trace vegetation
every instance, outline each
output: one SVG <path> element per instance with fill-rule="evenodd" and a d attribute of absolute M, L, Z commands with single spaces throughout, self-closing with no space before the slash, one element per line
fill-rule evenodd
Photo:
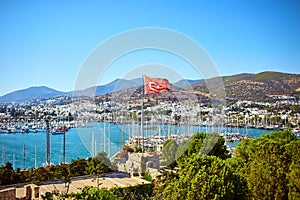
<path fill-rule="evenodd" d="M 271 101 L 273 95 L 285 95 L 299 97 L 300 93 L 296 90 L 299 88 L 300 74 L 292 74 L 273 72 L 263 72 L 256 74 L 239 74 L 231 76 L 226 76 L 222 77 L 228 100 L 234 100 L 232 101 L 240 100 L 267 101 Z M 212 78 L 200 83 L 193 84 L 193 90 L 205 93 L 209 93 L 207 86 L 209 82 L 214 82 L 216 78 Z"/>
<path fill-rule="evenodd" d="M 179 164 L 184 162 L 187 159 L 194 156 L 199 156 L 201 157 L 207 155 L 214 155 L 223 159 L 229 158 L 230 156 L 224 144 L 225 141 L 223 137 L 216 133 L 208 133 L 210 134 L 202 133 L 195 133 L 189 140 L 185 141 L 179 146 L 177 151 L 176 154 L 176 159 Z"/>
<path fill-rule="evenodd" d="M 238 174 L 227 159 L 229 155 L 224 145 L 224 139 L 217 134 L 196 133 L 193 137 L 181 144 L 178 148 L 176 155 L 179 171 L 164 171 L 157 181 L 158 185 L 155 190 L 155 198 L 158 199 L 244 199 L 247 194 L 247 189 L 245 180 Z"/>
<path fill-rule="evenodd" d="M 159 185 L 156 194 L 159 199 L 245 199 L 247 194 L 246 181 L 238 174 L 235 171 L 228 161 L 219 158 L 215 156 L 206 156 L 204 157 L 192 157 L 188 162 L 181 166 L 181 170 L 177 173 L 172 172 L 168 172 L 163 175 L 159 181 Z"/>
<path fill-rule="evenodd" d="M 296 138 L 293 132 L 287 130 L 259 136 L 259 138 L 245 139 L 236 147 L 235 157 L 230 157 L 224 145 L 224 139 L 217 134 L 198 133 L 177 147 L 177 143 L 173 140 L 169 140 L 163 147 L 163 155 L 165 159 L 170 161 L 174 160 L 169 167 L 174 169 L 160 171 L 161 175 L 156 177 L 155 184 L 144 184 L 122 188 L 112 188 L 112 189 L 85 187 L 82 191 L 76 194 L 67 194 L 49 193 L 43 198 L 48 199 L 56 198 L 61 199 L 67 198 L 74 199 L 272 199 L 276 200 L 285 199 L 300 199 L 300 140 Z M 104 153 L 99 153 L 96 157 L 88 160 L 80 159 L 73 161 L 70 165 L 64 164 L 57 166 L 52 166 L 31 171 L 24 172 L 18 171 L 13 171 L 10 162 L 0 169 L 1 181 L 1 185 L 9 183 L 15 180 L 31 181 L 29 180 L 40 181 L 59 178 L 69 181 L 68 177 L 73 175 L 92 174 L 98 175 L 106 171 L 111 170 L 111 166 Z M 144 176 L 147 180 L 152 181 L 151 175 L 147 171 Z"/>
<path fill-rule="evenodd" d="M 68 199 L 87 200 L 85 199 L 92 200 L 134 200 L 139 199 L 141 200 L 150 199 L 153 194 L 153 190 L 154 186 L 153 184 L 141 184 L 143 185 L 130 186 L 121 188 L 119 187 L 115 187 L 110 189 L 104 188 L 94 188 L 89 186 L 85 186 L 82 190 L 81 192 L 68 194 L 61 194 L 56 191 L 51 193 L 49 193 L 49 192 L 44 195 L 43 199 L 47 200 L 62 199 Z"/>
<path fill-rule="evenodd" d="M 76 194 L 72 194 L 67 196 L 67 197 L 69 196 L 79 200 L 82 199 L 99 199 L 112 200 L 119 199 L 117 195 L 116 195 L 110 190 L 108 190 L 104 188 L 95 188 L 87 186 L 82 190 L 82 191 Z"/>
<path fill-rule="evenodd" d="M 72 160 L 71 164 L 65 164 L 63 163 L 59 165 L 54 166 L 41 167 L 36 169 L 26 170 L 22 170 L 18 169 L 13 171 L 12 164 L 8 162 L 5 166 L 0 167 L 0 185 L 6 185 L 18 183 L 30 182 L 39 183 L 43 181 L 52 180 L 68 180 L 72 177 L 86 175 L 100 175 L 106 172 L 110 172 L 114 169 L 113 165 L 112 165 L 104 152 L 99 152 L 95 158 L 91 158 L 87 160 L 83 159 Z"/>
<path fill-rule="evenodd" d="M 150 181 L 148 182 L 152 182 L 153 180 L 153 179 L 149 171 L 146 171 L 145 173 L 145 177 L 144 175 L 145 180 Z"/>
<path fill-rule="evenodd" d="M 263 135 L 259 138 L 250 140 L 245 140 L 238 145 L 236 152 L 236 157 L 242 160 L 242 165 L 237 168 L 237 171 L 246 179 L 250 193 L 250 196 L 254 199 L 300 199 L 300 184 L 299 180 L 300 168 L 300 140 L 297 140 L 296 136 L 290 131 L 287 130 L 283 132 L 279 131 L 267 135 Z"/>
<path fill-rule="evenodd" d="M 176 165 L 176 154 L 178 146 L 175 140 L 171 139 L 167 141 L 166 141 L 163 146 L 162 152 L 162 156 L 166 161 L 166 165 L 171 168 L 173 169 Z"/>
<path fill-rule="evenodd" d="M 157 179 L 157 186 L 154 191 L 155 199 L 300 199 L 300 140 L 295 137 L 294 133 L 287 131 L 279 131 L 256 138 L 243 140 L 237 147 L 235 158 L 230 158 L 225 148 L 223 139 L 219 137 L 216 141 L 211 137 L 205 142 L 207 135 L 203 133 L 197 133 L 189 140 L 183 143 L 178 148 L 176 155 L 179 171 L 164 171 L 161 176 Z M 211 151 L 205 155 L 205 143 L 210 144 L 215 144 Z"/>

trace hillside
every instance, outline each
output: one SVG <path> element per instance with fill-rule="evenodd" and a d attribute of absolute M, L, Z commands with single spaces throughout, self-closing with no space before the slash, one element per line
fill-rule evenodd
<path fill-rule="evenodd" d="M 176 86 L 182 88 L 186 88 L 191 87 L 191 85 L 201 82 L 205 81 L 203 79 L 193 80 L 185 79 L 181 79 L 183 80 L 180 80 L 173 84 Z"/>
<path fill-rule="evenodd" d="M 219 89 L 222 85 L 221 79 L 225 87 L 227 101 L 245 100 L 264 101 L 274 98 L 278 95 L 295 96 L 300 98 L 300 74 L 291 74 L 276 72 L 263 72 L 256 74 L 251 74 L 247 73 L 229 76 L 225 76 L 220 79 L 213 78 L 206 80 L 195 80 L 183 79 L 171 85 L 171 92 L 169 92 L 158 94 L 147 95 L 147 98 L 157 101 L 165 101 L 176 102 L 176 101 L 187 102 L 195 101 L 208 102 L 210 94 L 207 87 L 207 83 L 212 83 L 218 87 Z M 95 95 L 100 97 L 97 98 L 99 101 L 104 98 L 100 96 L 103 95 L 112 99 L 121 99 L 134 102 L 138 101 L 142 92 L 142 82 L 141 78 L 131 80 L 117 79 L 107 84 L 88 88 L 87 89 L 73 92 L 62 92 L 44 86 L 38 87 L 33 87 L 13 92 L 0 97 L 0 103 L 13 102 L 21 102 L 34 99 L 44 99 L 73 94 L 92 97 Z"/>
<path fill-rule="evenodd" d="M 249 74 L 247 73 L 229 76 L 225 76 L 220 79 L 213 78 L 203 81 L 198 81 L 194 84 L 192 84 L 192 88 L 188 87 L 185 89 L 178 87 L 174 84 L 171 84 L 171 88 L 170 92 L 165 92 L 157 94 L 145 95 L 146 102 L 149 98 L 152 102 L 157 102 L 162 101 L 191 103 L 194 102 L 206 102 L 210 101 L 210 95 L 206 83 L 212 83 L 217 84 L 217 88 L 221 87 L 222 83 L 216 81 L 222 80 L 225 87 L 226 97 L 227 101 L 247 100 L 258 101 L 268 101 L 277 96 L 284 96 L 282 95 L 300 97 L 300 74 L 291 74 L 275 72 L 263 72 L 256 74 Z M 125 101 L 136 105 L 140 104 L 142 90 L 141 86 L 118 91 L 104 96 L 97 96 L 97 101 L 111 100 L 114 101 Z M 181 85 L 185 87 L 185 84 Z"/>
<path fill-rule="evenodd" d="M 300 74 L 291 74 L 276 72 L 263 72 L 256 74 L 241 74 L 230 76 L 226 76 L 222 77 L 225 88 L 226 94 L 228 100 L 257 100 L 262 101 L 267 100 L 275 96 L 280 95 L 293 96 L 300 97 Z M 193 89 L 197 91 L 208 93 L 208 90 L 204 82 L 200 82 L 193 85 Z M 208 82 L 214 79 L 209 79 Z"/>
<path fill-rule="evenodd" d="M 38 87 L 31 87 L 29 88 L 16 91 L 10 93 L 0 97 L 0 103 L 15 102 L 21 102 L 33 99 L 44 99 L 56 97 L 61 96 L 68 94 L 69 93 L 58 91 L 44 86 L 40 86 Z"/>
<path fill-rule="evenodd" d="M 59 91 L 43 86 L 37 87 L 33 87 L 21 90 L 15 91 L 0 97 L 0 103 L 8 103 L 13 102 L 18 103 L 30 100 L 39 99 L 55 98 L 55 97 L 74 94 L 73 95 L 85 96 L 88 97 L 99 96 L 112 93 L 129 89 L 137 87 L 142 85 L 142 79 L 140 78 L 130 80 L 120 79 L 116 79 L 108 84 L 91 87 L 86 89 L 68 92 L 63 92 Z M 175 83 L 173 83 L 179 87 L 185 87 L 189 86 L 193 83 L 198 82 L 202 80 L 194 80 L 184 79 Z"/>
<path fill-rule="evenodd" d="M 209 94 L 200 92 L 187 89 L 183 89 L 172 84 L 170 84 L 170 91 L 168 92 L 164 92 L 153 94 L 145 95 L 144 100 L 145 98 L 145 102 L 179 102 L 187 104 L 195 102 L 207 102 L 211 99 L 209 99 Z M 98 102 L 106 101 L 108 100 L 114 102 L 118 102 L 122 103 L 126 102 L 130 105 L 136 106 L 140 106 L 142 97 L 142 90 L 143 90 L 142 86 L 138 86 L 136 87 L 127 89 L 100 96 L 97 96 L 95 100 Z"/>
<path fill-rule="evenodd" d="M 115 92 L 122 90 L 124 90 L 135 87 L 142 84 L 142 80 L 141 78 L 137 78 L 137 79 L 128 80 L 122 79 L 116 79 L 108 84 L 91 87 L 83 90 L 78 91 L 74 91 L 73 94 L 77 95 L 88 96 L 92 97 L 93 96 L 99 96 Z"/>

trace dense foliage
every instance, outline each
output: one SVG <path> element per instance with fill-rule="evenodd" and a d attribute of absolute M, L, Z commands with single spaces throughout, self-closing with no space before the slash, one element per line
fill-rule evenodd
<path fill-rule="evenodd" d="M 263 135 L 258 138 L 244 139 L 237 147 L 235 153 L 235 157 L 231 158 L 224 144 L 224 138 L 215 133 L 198 133 L 194 135 L 188 140 L 179 145 L 174 140 L 170 140 L 164 145 L 162 154 L 171 169 L 161 171 L 161 175 L 156 177 L 155 184 L 145 184 L 121 188 L 114 188 L 110 189 L 86 187 L 80 192 L 76 194 L 49 194 L 45 199 L 61 198 L 82 199 L 227 199 L 272 199 L 276 200 L 283 199 L 300 199 L 300 140 L 296 138 L 293 132 L 286 130 Z M 99 153 L 96 157 L 88 160 L 82 159 L 74 160 L 70 165 L 64 164 L 23 172 L 19 170 L 13 171 L 10 162 L 0 169 L 1 180 L 1 184 L 7 184 L 12 182 L 12 180 L 33 181 L 53 180 L 59 177 L 66 180 L 72 175 L 76 175 L 93 174 L 98 175 L 113 168 L 104 153 Z M 151 175 L 147 172 L 145 176 L 151 180 Z"/>
<path fill-rule="evenodd" d="M 198 133 L 188 140 L 179 145 L 176 155 L 177 163 L 179 170 L 177 171 L 172 170 L 164 171 L 157 181 L 158 185 L 155 190 L 155 199 L 300 199 L 300 141 L 293 132 L 287 130 L 285 131 L 278 131 L 270 134 L 262 135 L 258 138 L 248 139 L 243 140 L 237 147 L 234 158 L 230 158 L 225 148 L 223 139 L 219 136 L 211 134 Z"/>
<path fill-rule="evenodd" d="M 282 132 L 278 131 L 267 135 L 263 135 L 259 138 L 242 141 L 238 146 L 236 152 L 236 157 L 242 160 L 242 164 L 237 169 L 242 176 L 247 180 L 248 188 L 252 199 L 300 199 L 300 144 L 300 140 L 296 138 L 295 134 L 287 130 Z"/>
<path fill-rule="evenodd" d="M 177 151 L 176 154 L 176 159 L 179 164 L 184 163 L 185 160 L 191 158 L 189 157 L 197 156 L 202 157 L 208 155 L 212 155 L 225 159 L 230 157 L 229 153 L 226 149 L 226 147 L 224 144 L 225 141 L 223 137 L 216 133 L 208 133 L 210 134 L 202 133 L 195 133 L 189 140 L 185 141 L 179 146 Z"/>
<path fill-rule="evenodd" d="M 167 141 L 163 144 L 162 154 L 162 158 L 165 159 L 166 165 L 171 168 L 174 168 L 176 165 L 176 159 L 175 159 L 178 146 L 175 140 L 173 139 L 171 139 Z"/>
<path fill-rule="evenodd" d="M 167 172 L 161 177 L 163 181 L 159 180 L 160 184 L 156 192 L 157 199 L 245 199 L 247 192 L 246 181 L 238 174 L 235 171 L 230 164 L 230 163 L 215 156 L 206 156 L 201 158 L 197 157 L 192 158 L 186 163 L 182 166 L 183 168 L 176 173 L 172 172 Z"/>
<path fill-rule="evenodd" d="M 114 187 L 110 189 L 104 188 L 96 188 L 88 186 L 84 187 L 81 192 L 68 194 L 62 194 L 54 192 L 50 193 L 45 193 L 47 194 L 43 196 L 43 199 L 48 200 L 66 199 L 89 200 L 143 200 L 150 199 L 153 193 L 153 189 L 154 185 L 152 184 L 144 184 L 140 185 L 124 187 Z"/>
<path fill-rule="evenodd" d="M 30 182 L 39 183 L 42 181 L 53 180 L 57 180 L 61 179 L 63 180 L 67 180 L 71 177 L 86 175 L 99 175 L 103 173 L 112 171 L 113 167 L 109 160 L 104 152 L 99 152 L 95 158 L 83 159 L 72 160 L 70 164 L 61 163 L 61 164 L 54 166 L 41 167 L 36 169 L 27 170 L 23 170 L 17 169 L 18 170 L 13 170 L 12 164 L 8 162 L 5 166 L 0 167 L 0 185 L 6 185 L 18 183 Z"/>
<path fill-rule="evenodd" d="M 155 190 L 155 199 L 245 199 L 247 194 L 246 182 L 235 170 L 227 159 L 229 155 L 224 145 L 224 139 L 217 134 L 213 134 L 197 133 L 188 140 L 182 143 L 178 148 L 176 155 L 179 171 L 164 171 L 160 177 L 158 177 L 158 185 Z"/>

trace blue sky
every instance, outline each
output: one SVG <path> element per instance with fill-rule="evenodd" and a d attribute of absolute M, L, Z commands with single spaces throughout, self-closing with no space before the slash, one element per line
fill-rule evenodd
<path fill-rule="evenodd" d="M 74 89 L 74 85 L 82 64 L 95 47 L 112 36 L 131 29 L 147 27 L 159 27 L 171 29 L 187 35 L 203 47 L 215 63 L 221 75 L 228 75 L 240 73 L 256 73 L 264 71 L 276 71 L 292 73 L 300 73 L 300 1 L 283 0 L 279 1 L 257 0 L 242 1 L 236 0 L 176 1 L 177 0 L 163 1 L 156 0 L 148 1 L 133 0 L 125 1 L 30 1 L 3 0 L 0 3 L 0 65 L 1 69 L 0 88 L 0 95 L 32 86 L 46 86 L 63 91 L 69 91 Z M 119 59 L 99 82 L 99 84 L 107 83 L 117 78 L 124 77 L 131 67 L 151 62 L 165 64 L 172 67 L 184 78 L 197 79 L 201 77 L 188 68 L 187 64 L 172 55 L 157 51 L 146 51 L 144 52 L 137 52 Z"/>

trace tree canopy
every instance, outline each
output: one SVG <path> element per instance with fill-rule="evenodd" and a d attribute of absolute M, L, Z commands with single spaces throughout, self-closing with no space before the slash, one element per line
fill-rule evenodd
<path fill-rule="evenodd" d="M 52 180 L 60 180 L 58 179 L 66 180 L 72 177 L 86 175 L 99 175 L 103 173 L 112 171 L 114 168 L 110 161 L 104 152 L 99 152 L 95 158 L 85 159 L 81 158 L 74 160 L 69 164 L 62 163 L 58 165 L 54 165 L 45 167 L 40 167 L 36 169 L 24 170 L 17 169 L 13 171 L 12 164 L 8 162 L 5 166 L 0 167 L 0 185 L 6 185 L 18 183 L 30 182 L 39 183 L 43 181 Z"/>
<path fill-rule="evenodd" d="M 258 138 L 245 139 L 236 147 L 235 156 L 231 158 L 224 144 L 224 138 L 215 133 L 196 133 L 190 138 L 179 145 L 173 140 L 169 140 L 163 145 L 162 155 L 171 169 L 162 171 L 160 175 L 156 179 L 156 185 L 153 191 L 153 184 L 145 184 L 123 188 L 115 188 L 109 189 L 87 187 L 77 194 L 72 194 L 64 196 L 79 199 L 196 199 L 272 199 L 276 200 L 287 199 L 300 199 L 300 140 L 296 138 L 295 134 L 288 130 L 262 135 Z M 45 167 L 27 171 L 13 170 L 10 162 L 0 168 L 0 184 L 2 185 L 19 182 L 32 181 L 40 182 L 46 180 L 65 179 L 67 181 L 70 176 L 89 174 L 99 175 L 104 172 L 111 171 L 113 167 L 105 153 L 99 152 L 95 158 L 74 160 L 69 164 L 63 164 L 56 166 Z M 49 199 L 54 197 L 50 195 Z"/>
<path fill-rule="evenodd" d="M 220 135 L 216 134 L 197 133 L 188 140 L 179 145 L 176 155 L 179 167 L 179 171 L 165 171 L 158 179 L 158 185 L 155 191 L 156 198 L 159 199 L 234 199 L 244 199 L 248 194 L 245 180 L 239 175 L 231 165 L 230 161 L 225 159 L 230 157 L 224 145 L 224 140 Z M 168 147 L 171 142 L 165 146 Z"/>
<path fill-rule="evenodd" d="M 173 139 L 169 139 L 164 143 L 162 151 L 162 156 L 165 160 L 168 167 L 173 168 L 176 166 L 176 153 L 178 146 L 175 140 Z"/>
<path fill-rule="evenodd" d="M 244 140 L 237 146 L 236 153 L 236 157 L 241 159 L 244 163 L 243 166 L 237 169 L 242 176 L 247 180 L 248 188 L 252 199 L 300 199 L 300 183 L 299 179 L 300 171 L 300 142 L 296 137 L 294 133 L 288 130 L 284 131 L 279 131 L 261 136 L 250 140 Z"/>
<path fill-rule="evenodd" d="M 223 160 L 215 156 L 206 156 L 204 157 L 195 157 L 191 158 L 185 163 L 185 167 L 176 173 L 170 171 L 163 174 L 159 181 L 159 185 L 156 192 L 157 198 L 162 199 L 232 199 L 246 199 L 247 191 L 246 181 L 237 173 L 235 171 L 227 160 Z"/>
<path fill-rule="evenodd" d="M 288 130 L 262 135 L 258 138 L 245 139 L 236 147 L 235 156 L 231 159 L 224 145 L 224 139 L 217 135 L 208 135 L 204 133 L 198 133 L 177 147 L 176 157 L 179 169 L 178 171 L 172 170 L 164 171 L 158 179 L 158 185 L 155 190 L 155 198 L 160 199 L 276 199 L 300 199 L 300 140 L 296 138 L 295 134 Z"/>

